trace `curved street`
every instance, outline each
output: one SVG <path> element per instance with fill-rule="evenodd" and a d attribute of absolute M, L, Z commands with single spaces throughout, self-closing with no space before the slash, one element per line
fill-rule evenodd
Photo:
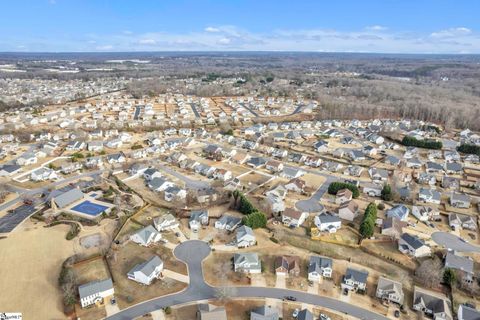
<path fill-rule="evenodd" d="M 181 292 L 170 295 L 160 297 L 140 303 L 125 309 L 107 318 L 113 320 L 128 319 L 132 319 L 165 307 L 189 303 L 193 303 L 202 300 L 216 299 L 218 288 L 212 287 L 205 282 L 203 275 L 202 262 L 210 253 L 210 247 L 206 242 L 198 240 L 191 240 L 179 244 L 174 250 L 174 255 L 187 265 L 190 281 L 189 286 Z M 245 286 L 243 287 L 228 287 L 229 296 L 233 298 L 240 298 L 255 297 L 281 299 L 286 296 L 293 296 L 297 298 L 297 302 L 310 304 L 334 310 L 360 319 L 377 320 L 387 320 L 388 318 L 373 312 L 335 299 L 293 290 L 273 288 L 269 287 L 257 287 Z"/>

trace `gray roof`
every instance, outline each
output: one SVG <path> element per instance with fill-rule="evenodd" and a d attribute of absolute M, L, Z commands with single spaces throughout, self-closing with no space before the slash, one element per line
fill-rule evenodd
<path fill-rule="evenodd" d="M 5 171 L 9 173 L 15 172 L 16 171 L 20 169 L 22 167 L 18 165 L 4 165 L 0 167 L 1 172 L 2 171 Z"/>
<path fill-rule="evenodd" d="M 76 188 L 74 188 L 55 197 L 54 200 L 56 204 L 59 208 L 63 208 L 71 204 L 76 201 L 81 200 L 84 196 L 84 195 L 82 191 Z"/>
<path fill-rule="evenodd" d="M 303 309 L 298 313 L 297 320 L 314 320 L 313 314 L 307 309 Z"/>
<path fill-rule="evenodd" d="M 91 282 L 81 285 L 78 287 L 79 295 L 81 299 L 97 293 L 105 291 L 113 288 L 113 284 L 111 278 L 109 278 L 104 280 Z"/>
<path fill-rule="evenodd" d="M 341 219 L 337 216 L 329 214 L 323 213 L 318 216 L 320 223 L 332 223 L 341 221 Z"/>
<path fill-rule="evenodd" d="M 313 272 L 321 273 L 321 269 L 324 268 L 332 268 L 333 264 L 333 263 L 332 259 L 326 257 L 320 256 L 312 256 L 311 255 L 308 269 L 308 273 Z"/>
<path fill-rule="evenodd" d="M 141 229 L 134 234 L 138 235 L 141 238 L 144 243 L 147 243 L 148 239 L 149 239 L 151 234 L 153 233 L 155 234 L 159 233 L 157 231 L 152 225 L 149 225 Z"/>
<path fill-rule="evenodd" d="M 147 276 L 147 277 L 151 275 L 155 270 L 158 266 L 163 265 L 163 261 L 157 256 L 155 255 L 148 260 L 133 267 L 133 268 L 127 273 L 132 275 L 136 272 L 140 272 Z"/>
<path fill-rule="evenodd" d="M 250 316 L 250 320 L 277 320 L 279 319 L 279 315 L 278 311 L 270 306 L 261 306 L 251 311 Z"/>
<path fill-rule="evenodd" d="M 404 241 L 410 246 L 415 249 L 418 249 L 425 245 L 423 241 L 421 239 L 414 235 L 412 235 L 408 233 L 405 233 L 401 235 L 401 239 Z"/>
<path fill-rule="evenodd" d="M 356 282 L 363 283 L 367 283 L 368 273 L 367 271 L 359 270 L 351 268 L 347 268 L 345 275 L 345 280 L 350 279 L 351 279 Z"/>
<path fill-rule="evenodd" d="M 446 268 L 450 268 L 460 270 L 470 274 L 473 274 L 473 270 L 474 266 L 473 260 L 469 259 L 469 258 L 456 255 L 454 253 L 448 252 L 445 258 L 445 266 Z"/>
<path fill-rule="evenodd" d="M 459 320 L 480 320 L 480 311 L 477 310 L 473 308 L 469 307 L 465 305 L 460 305 L 458 314 L 462 313 L 461 314 L 461 319 L 459 315 Z"/>
<path fill-rule="evenodd" d="M 257 253 L 247 252 L 243 252 L 245 253 L 235 253 L 234 256 L 234 264 L 236 264 L 246 261 L 251 264 L 256 263 L 254 264 L 259 264 L 260 261 Z"/>

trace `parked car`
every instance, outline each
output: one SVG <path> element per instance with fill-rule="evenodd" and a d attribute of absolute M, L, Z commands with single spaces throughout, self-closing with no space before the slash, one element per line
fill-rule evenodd
<path fill-rule="evenodd" d="M 286 296 L 285 295 L 284 300 L 292 301 L 296 301 L 297 299 L 296 297 L 292 296 Z"/>
<path fill-rule="evenodd" d="M 400 311 L 399 310 L 395 310 L 394 315 L 397 319 L 398 318 L 400 317 Z"/>

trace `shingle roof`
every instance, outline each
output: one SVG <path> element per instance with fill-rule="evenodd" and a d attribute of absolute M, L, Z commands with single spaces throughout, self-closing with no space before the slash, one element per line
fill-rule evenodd
<path fill-rule="evenodd" d="M 111 278 L 109 278 L 104 280 L 91 282 L 81 285 L 78 287 L 79 295 L 81 299 L 97 293 L 105 291 L 113 288 L 113 284 Z"/>

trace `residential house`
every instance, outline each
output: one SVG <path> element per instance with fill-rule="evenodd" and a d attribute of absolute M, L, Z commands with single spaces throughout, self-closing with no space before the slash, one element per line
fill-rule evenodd
<path fill-rule="evenodd" d="M 146 285 L 150 285 L 154 279 L 158 279 L 161 275 L 162 270 L 164 265 L 162 260 L 157 256 L 155 255 L 148 260 L 142 263 L 135 265 L 127 274 L 128 279 L 133 280 L 141 284 Z"/>
<path fill-rule="evenodd" d="M 312 312 L 311 311 L 307 309 L 304 309 L 299 311 L 297 316 L 296 319 L 297 320 L 314 320 L 314 316 Z"/>
<path fill-rule="evenodd" d="M 126 162 L 126 158 L 123 152 L 118 152 L 120 153 L 111 154 L 107 155 L 107 162 L 111 164 L 122 163 Z"/>
<path fill-rule="evenodd" d="M 429 173 L 440 173 L 444 172 L 444 169 L 442 165 L 435 162 L 429 161 L 426 164 L 426 172 Z"/>
<path fill-rule="evenodd" d="M 365 292 L 366 290 L 367 283 L 368 273 L 367 271 L 359 270 L 351 268 L 347 268 L 346 272 L 343 278 L 341 286 L 343 290 L 356 291 L 360 291 Z"/>
<path fill-rule="evenodd" d="M 103 280 L 90 282 L 79 286 L 78 289 L 81 307 L 85 308 L 94 304 L 100 304 L 104 303 L 104 298 L 110 297 L 114 295 L 114 291 L 113 284 L 111 278 Z"/>
<path fill-rule="evenodd" d="M 382 223 L 382 227 L 381 234 L 384 235 L 391 237 L 393 239 L 398 240 L 401 236 L 403 233 L 403 228 L 407 227 L 407 222 L 399 220 L 398 218 L 393 217 L 389 217 L 385 219 L 384 219 Z"/>
<path fill-rule="evenodd" d="M 88 142 L 87 150 L 91 152 L 101 152 L 103 150 L 104 146 L 102 141 L 92 141 Z"/>
<path fill-rule="evenodd" d="M 440 192 L 437 191 L 432 189 L 420 188 L 418 197 L 420 201 L 422 201 L 425 203 L 440 204 L 441 200 L 441 196 Z"/>
<path fill-rule="evenodd" d="M 434 220 L 432 221 L 437 221 L 441 219 L 440 212 L 431 207 L 425 206 L 413 206 L 412 209 L 412 215 L 418 219 L 420 221 L 429 221 Z"/>
<path fill-rule="evenodd" d="M 208 225 L 209 221 L 209 215 L 208 210 L 197 210 L 195 211 L 191 211 L 191 212 L 189 220 L 189 227 L 195 232 L 199 230 L 202 225 L 204 226 Z"/>
<path fill-rule="evenodd" d="M 162 237 L 161 234 L 151 225 L 149 225 L 145 227 L 136 232 L 130 236 L 130 240 L 140 245 L 145 246 L 150 246 L 150 245 L 160 241 Z"/>
<path fill-rule="evenodd" d="M 280 318 L 278 310 L 277 310 L 271 306 L 260 306 L 250 312 L 250 320 L 279 320 Z"/>
<path fill-rule="evenodd" d="M 473 217 L 469 215 L 465 215 L 454 213 L 450 213 L 448 218 L 449 222 L 449 226 L 454 230 L 459 230 L 464 229 L 474 231 L 478 230 L 477 229 L 477 224 L 474 217 Z"/>
<path fill-rule="evenodd" d="M 336 195 L 335 202 L 337 204 L 343 204 L 351 201 L 353 196 L 353 194 L 349 189 L 345 188 L 338 191 Z"/>
<path fill-rule="evenodd" d="M 268 160 L 265 165 L 266 169 L 274 173 L 280 172 L 282 171 L 284 167 L 282 162 L 275 160 Z"/>
<path fill-rule="evenodd" d="M 164 192 L 164 199 L 169 202 L 175 200 L 180 201 L 184 201 L 186 198 L 186 194 L 187 194 L 186 190 L 174 185 L 167 187 Z"/>
<path fill-rule="evenodd" d="M 256 238 L 251 228 L 247 226 L 242 226 L 237 229 L 236 236 L 236 246 L 239 248 L 244 248 L 256 245 Z"/>
<path fill-rule="evenodd" d="M 280 176 L 281 176 L 288 179 L 298 178 L 304 175 L 306 172 L 298 168 L 290 167 L 285 167 L 281 173 Z"/>
<path fill-rule="evenodd" d="M 30 177 L 31 180 L 36 182 L 49 180 L 53 180 L 58 179 L 58 177 L 57 173 L 53 170 L 47 167 L 39 167 L 41 168 L 35 170 L 31 172 Z"/>
<path fill-rule="evenodd" d="M 426 290 L 419 287 L 415 285 L 414 290 L 413 304 L 412 309 L 423 312 L 426 316 L 433 317 L 434 320 L 452 320 L 453 318 L 451 314 L 450 307 L 447 301 L 447 298 L 435 292 Z"/>
<path fill-rule="evenodd" d="M 227 181 L 231 179 L 232 179 L 232 172 L 221 168 L 219 169 L 217 169 L 213 174 L 213 178 L 216 179 L 223 181 Z"/>
<path fill-rule="evenodd" d="M 385 159 L 385 163 L 388 164 L 395 166 L 398 166 L 400 163 L 400 159 L 392 155 L 388 155 Z"/>
<path fill-rule="evenodd" d="M 196 316 L 196 320 L 227 320 L 227 316 L 225 307 L 221 306 L 217 306 L 207 303 L 203 303 L 198 305 L 198 308 Z"/>
<path fill-rule="evenodd" d="M 148 182 L 148 186 L 151 190 L 155 191 L 160 192 L 167 190 L 170 186 L 171 187 L 175 186 L 173 182 L 169 181 L 164 178 L 160 177 L 156 177 L 152 179 L 152 180 Z"/>
<path fill-rule="evenodd" d="M 380 277 L 378 281 L 376 293 L 376 297 L 384 301 L 393 302 L 398 304 L 403 305 L 404 298 L 403 287 L 401 283 L 384 277 Z"/>
<path fill-rule="evenodd" d="M 153 168 L 147 168 L 143 173 L 143 178 L 144 176 L 145 180 L 150 181 L 154 179 L 154 178 L 158 178 L 162 177 L 162 175 L 157 169 Z"/>
<path fill-rule="evenodd" d="M 331 278 L 333 271 L 333 259 L 321 256 L 311 256 L 309 261 L 308 272 L 308 281 L 319 282 L 323 278 Z"/>
<path fill-rule="evenodd" d="M 292 208 L 286 208 L 282 213 L 282 223 L 285 225 L 293 227 L 298 227 L 302 225 L 308 216 L 308 212 L 303 212 L 296 210 Z"/>
<path fill-rule="evenodd" d="M 407 233 L 403 233 L 398 241 L 398 247 L 399 251 L 403 253 L 416 258 L 423 257 L 431 255 L 431 248 L 426 245 L 423 240 L 421 240 L 418 236 Z"/>
<path fill-rule="evenodd" d="M 286 190 L 291 191 L 298 193 L 303 193 L 305 189 L 306 185 L 305 181 L 299 178 L 295 178 L 293 179 L 292 179 L 284 186 Z"/>
<path fill-rule="evenodd" d="M 317 215 L 314 219 L 314 223 L 320 232 L 325 232 L 334 233 L 339 229 L 341 228 L 341 219 L 337 216 L 326 213 L 321 213 L 323 214 Z"/>
<path fill-rule="evenodd" d="M 461 174 L 463 171 L 463 167 L 461 163 L 455 162 L 446 162 L 445 166 L 445 170 L 447 174 Z"/>
<path fill-rule="evenodd" d="M 179 224 L 177 220 L 172 214 L 168 213 L 158 217 L 153 218 L 153 223 L 155 227 L 159 232 L 164 231 L 171 230 L 179 227 Z"/>
<path fill-rule="evenodd" d="M 21 155 L 21 156 L 16 159 L 16 164 L 22 166 L 26 166 L 31 165 L 37 163 L 38 160 L 36 155 L 33 153 L 28 152 Z"/>
<path fill-rule="evenodd" d="M 274 267 L 276 275 L 285 276 L 299 276 L 300 272 L 300 259 L 298 256 L 284 255 L 280 256 L 275 259 Z"/>
<path fill-rule="evenodd" d="M 457 319 L 460 320 L 480 320 L 480 311 L 477 310 L 472 307 L 468 306 L 464 304 L 461 304 L 458 309 L 457 315 Z"/>
<path fill-rule="evenodd" d="M 385 216 L 388 217 L 393 217 L 398 219 L 402 221 L 407 221 L 410 210 L 404 205 L 397 205 L 389 209 L 385 212 Z"/>
<path fill-rule="evenodd" d="M 224 214 L 221 218 L 216 221 L 214 225 L 216 229 L 231 231 L 235 230 L 241 223 L 242 219 L 240 218 Z"/>
<path fill-rule="evenodd" d="M 247 252 L 243 253 L 235 253 L 233 258 L 234 272 L 241 272 L 254 274 L 257 273 L 261 273 L 261 262 L 259 258 L 257 253 Z"/>
<path fill-rule="evenodd" d="M 372 197 L 380 197 L 383 188 L 381 185 L 373 183 L 371 183 L 363 185 L 363 192 L 369 196 Z"/>
<path fill-rule="evenodd" d="M 338 214 L 340 218 L 345 220 L 352 221 L 357 217 L 359 211 L 359 207 L 357 203 L 353 200 L 349 201 L 351 202 L 343 203 L 338 209 Z"/>
<path fill-rule="evenodd" d="M 11 176 L 17 173 L 21 170 L 21 166 L 20 165 L 12 164 L 10 165 L 6 164 L 1 166 L 0 167 L 0 177 L 5 176 Z"/>
<path fill-rule="evenodd" d="M 375 181 L 387 181 L 389 175 L 387 170 L 371 167 L 368 171 L 369 174 L 371 179 Z"/>
<path fill-rule="evenodd" d="M 444 262 L 444 267 L 446 268 L 455 270 L 459 274 L 462 281 L 467 284 L 473 284 L 474 268 L 474 263 L 471 258 L 457 255 L 451 252 L 447 252 Z"/>
<path fill-rule="evenodd" d="M 450 205 L 457 208 L 461 208 L 468 209 L 470 206 L 470 198 L 468 195 L 460 193 L 455 193 L 455 192 L 451 194 L 450 199 Z"/>
<path fill-rule="evenodd" d="M 423 165 L 423 164 L 418 158 L 414 157 L 413 158 L 407 159 L 406 162 L 406 166 L 407 168 L 420 169 Z"/>
<path fill-rule="evenodd" d="M 458 178 L 447 176 L 443 176 L 442 179 L 442 188 L 447 189 L 454 190 L 458 190 L 460 187 L 460 182 Z"/>

